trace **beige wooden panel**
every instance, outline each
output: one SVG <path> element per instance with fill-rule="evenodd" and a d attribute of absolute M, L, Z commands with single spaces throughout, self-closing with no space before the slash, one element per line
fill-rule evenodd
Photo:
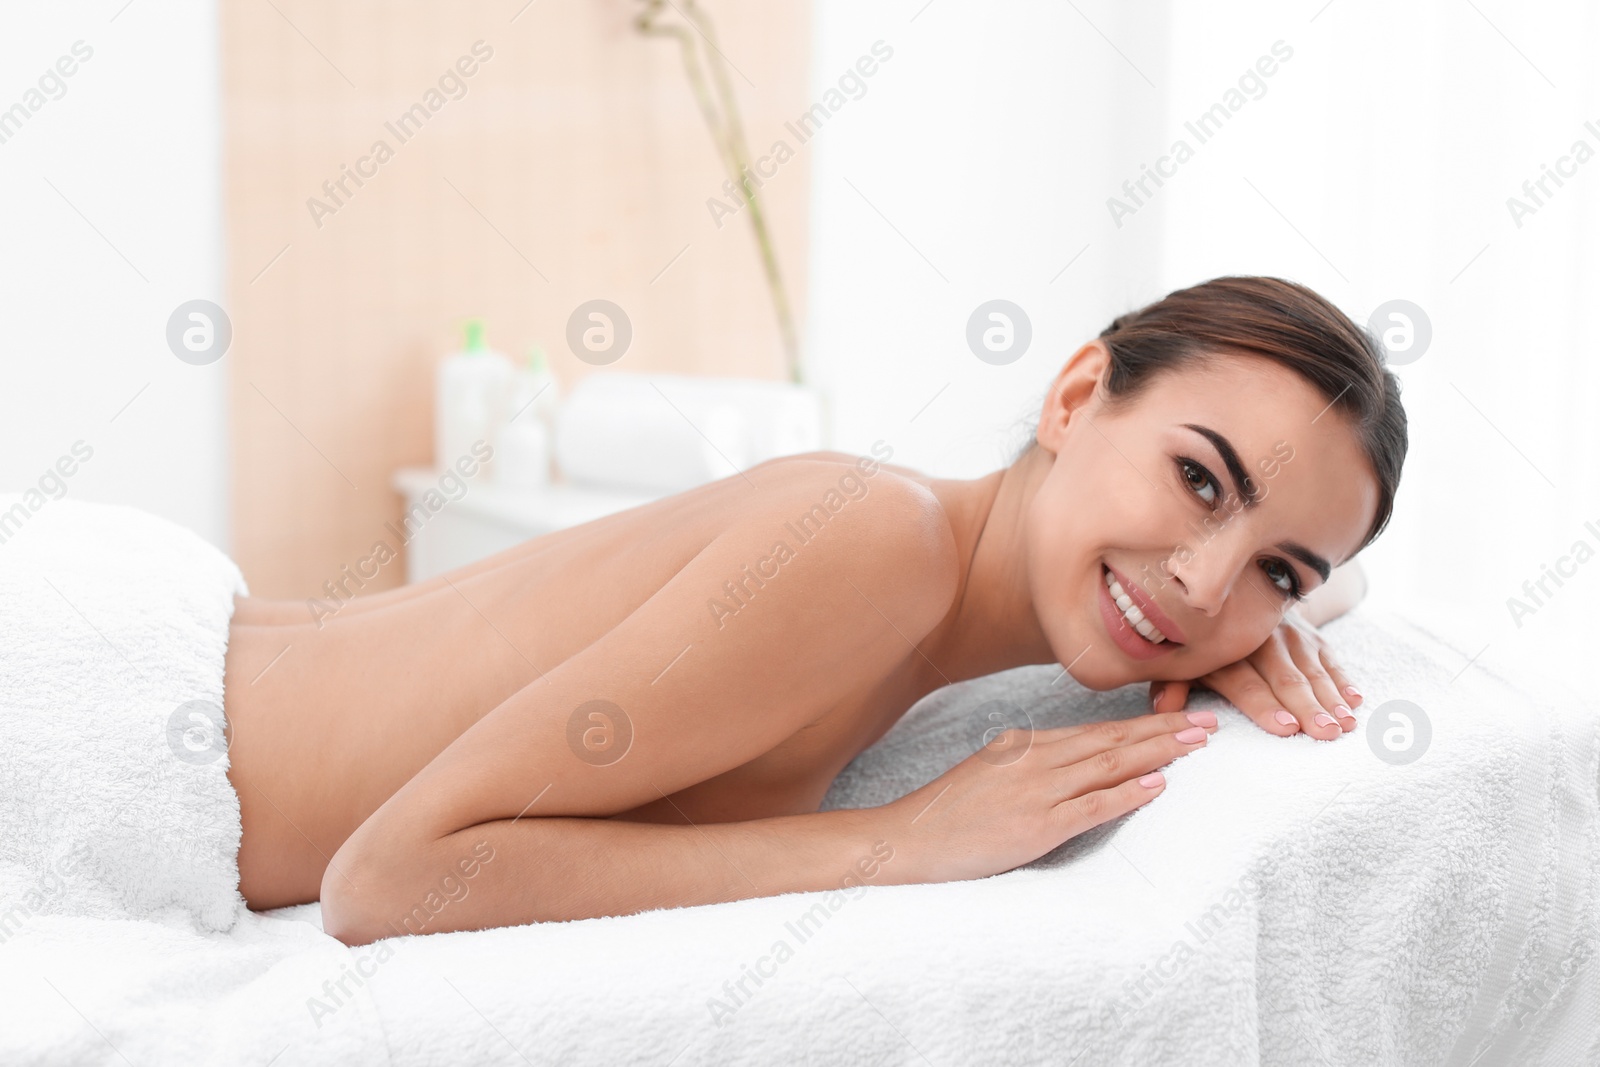
<path fill-rule="evenodd" d="M 642 37 L 632 26 L 637 0 L 546 0 L 459 4 L 357 0 L 223 0 L 222 9 L 229 284 L 234 552 L 255 595 L 306 598 L 367 553 L 401 511 L 389 479 L 394 468 L 431 462 L 434 365 L 458 343 L 460 321 L 481 314 L 492 346 L 514 354 L 542 344 L 565 388 L 592 370 L 565 347 L 565 323 L 574 306 L 595 296 L 615 300 L 634 321 L 634 342 L 617 369 L 782 378 L 782 346 L 758 255 L 744 212 L 716 227 L 706 205 L 725 178 L 673 41 Z M 808 109 L 809 9 L 805 0 L 714 0 L 706 5 L 735 86 L 748 140 L 757 155 L 786 133 L 782 125 Z M 803 148 L 762 189 L 796 321 L 803 316 L 810 149 Z M 387 126 L 419 102 L 479 40 L 493 53 L 457 88 L 447 80 L 442 104 L 403 138 Z M 371 174 L 334 201 L 322 187 L 358 165 Z M 371 591 L 401 583 L 404 561 L 396 560 L 366 587 Z M 381 139 L 393 155 L 360 164 Z M 310 197 L 336 209 L 314 220 Z"/>

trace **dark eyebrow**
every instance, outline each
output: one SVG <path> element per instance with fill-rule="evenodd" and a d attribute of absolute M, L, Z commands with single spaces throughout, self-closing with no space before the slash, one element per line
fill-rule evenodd
<path fill-rule="evenodd" d="M 1193 424 L 1184 424 L 1184 427 L 1206 438 L 1220 454 L 1239 495 L 1247 509 L 1257 505 L 1259 497 L 1255 484 L 1247 475 L 1237 452 L 1226 437 L 1206 427 Z"/>
<path fill-rule="evenodd" d="M 1317 573 L 1323 582 L 1327 581 L 1331 572 L 1331 567 L 1328 561 L 1319 555 L 1294 542 L 1280 542 L 1277 547 L 1305 564 Z"/>
<path fill-rule="evenodd" d="M 1237 488 L 1246 508 L 1254 507 L 1260 500 L 1254 484 L 1245 472 L 1236 450 L 1224 436 L 1206 427 L 1193 424 L 1184 424 L 1184 427 L 1206 438 L 1221 456 L 1227 469 Z M 1281 542 L 1277 547 L 1313 570 L 1323 582 L 1327 581 L 1331 573 L 1331 565 L 1325 558 L 1295 542 Z"/>

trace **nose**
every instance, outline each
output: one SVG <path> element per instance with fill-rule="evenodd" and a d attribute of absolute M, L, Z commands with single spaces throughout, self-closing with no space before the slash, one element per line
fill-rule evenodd
<path fill-rule="evenodd" d="M 1220 612 L 1244 568 L 1243 552 L 1225 545 L 1220 539 L 1197 546 L 1181 546 L 1167 562 L 1166 568 L 1178 586 L 1184 602 L 1193 609 L 1209 617 L 1214 617 Z"/>

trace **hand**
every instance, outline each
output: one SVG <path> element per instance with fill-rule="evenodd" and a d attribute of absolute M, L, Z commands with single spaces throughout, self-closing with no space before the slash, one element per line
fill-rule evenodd
<path fill-rule="evenodd" d="M 938 882 L 978 878 L 1007 871 L 1038 858 L 1074 836 L 1140 807 L 1164 791 L 1165 778 L 1155 770 L 1204 745 L 1217 723 L 1212 712 L 1172 713 L 1043 730 L 1008 729 L 943 775 L 882 809 L 888 822 L 882 830 L 915 870 L 915 881 Z"/>
<path fill-rule="evenodd" d="M 1320 740 L 1330 740 L 1354 729 L 1356 721 L 1350 709 L 1361 705 L 1363 698 L 1336 663 L 1327 644 L 1314 627 L 1292 611 L 1259 648 L 1244 659 L 1194 680 L 1222 695 L 1268 732 L 1285 737 L 1302 731 Z M 1191 681 L 1158 681 L 1151 684 L 1152 707 L 1158 711 L 1177 712 L 1185 706 Z"/>

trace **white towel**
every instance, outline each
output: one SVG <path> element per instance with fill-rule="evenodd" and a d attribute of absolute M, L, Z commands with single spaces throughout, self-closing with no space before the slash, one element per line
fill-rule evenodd
<path fill-rule="evenodd" d="M 0 768 L 0 943 L 39 915 L 150 919 L 210 930 L 227 930 L 243 902 L 238 891 L 239 803 L 227 775 L 226 734 L 222 731 L 223 667 L 234 596 L 247 590 L 234 562 L 192 532 L 138 509 L 65 500 L 42 502 L 9 493 L 0 501 Z"/>
<path fill-rule="evenodd" d="M 398 939 L 351 951 L 317 931 L 315 905 L 264 916 L 244 912 L 226 934 L 188 928 L 183 906 L 149 907 L 152 897 L 215 902 L 216 853 L 199 848 L 208 877 L 192 884 L 158 872 L 173 856 L 172 827 L 214 814 L 221 758 L 207 779 L 175 777 L 148 740 L 176 699 L 216 698 L 227 615 L 218 602 L 238 578 L 212 554 L 175 543 L 170 528 L 125 514 L 111 546 L 63 527 L 29 547 L 42 513 L 0 551 L 0 594 L 39 613 L 34 625 L 6 618 L 3 647 L 27 649 L 32 668 L 0 655 L 1 774 L 0 905 L 66 840 L 100 846 L 90 872 L 129 880 L 66 882 L 86 902 L 31 916 L 0 948 L 0 1062 L 487 1063 L 922 1063 L 1403 1065 L 1566 1065 L 1600 1062 L 1595 949 L 1600 943 L 1600 717 L 1591 698 L 1560 692 L 1539 698 L 1468 663 L 1471 654 L 1399 621 L 1349 616 L 1328 629 L 1366 698 L 1359 730 L 1330 743 L 1269 736 L 1212 695 L 1193 702 L 1219 711 L 1222 725 L 1207 746 L 1170 766 L 1168 789 L 1151 804 L 1014 871 L 974 881 L 776 896 L 630 916 Z M 1019 705 L 1042 727 L 1142 713 L 1144 686 L 1094 695 L 1041 666 L 981 678 L 932 693 L 839 777 L 824 806 L 875 806 L 929 781 L 979 746 L 995 700 Z M 34 760 L 23 743 L 75 707 L 132 710 L 149 723 L 128 753 L 83 751 L 45 736 L 54 756 Z M 108 764 L 187 814 L 139 809 L 141 842 L 96 829 L 55 794 L 100 789 L 98 805 L 120 796 L 89 773 Z M 1369 742 L 1382 706 L 1408 699 L 1430 719 L 1431 740 L 1414 763 L 1389 762 Z M 42 604 L 31 590 L 46 576 L 83 612 Z M 94 555 L 140 555 L 148 565 L 106 575 Z M 117 719 L 71 719 L 80 737 Z M 211 651 L 186 656 L 183 632 Z M 83 917 L 145 910 L 153 919 Z"/>
<path fill-rule="evenodd" d="M 1473 666 L 1464 654 L 1399 621 L 1349 617 L 1327 629 L 1367 697 L 1357 730 L 1333 742 L 1270 736 L 1212 694 L 1193 703 L 1218 710 L 1222 724 L 1207 746 L 1170 766 L 1168 789 L 1151 804 L 1012 872 L 960 883 L 870 887 L 858 895 L 794 894 L 632 916 L 405 939 L 368 987 L 393 1046 L 411 1061 L 624 1063 L 641 1047 L 680 1065 L 786 1062 L 821 1064 L 1031 1063 L 1099 1067 L 1104 1064 L 1445 1065 L 1600 1063 L 1600 989 L 1593 959 L 1600 913 L 1600 715 L 1573 696 L 1545 705 Z M 1145 687 L 1091 694 L 1043 666 L 980 678 L 933 693 L 843 773 L 824 806 L 876 806 L 921 785 L 979 747 L 990 701 L 1019 703 L 1043 727 L 1143 713 Z M 1412 764 L 1386 763 L 1367 741 L 1379 707 L 1396 698 L 1415 702 L 1432 721 L 1428 750 Z"/>
<path fill-rule="evenodd" d="M 381 947 L 352 950 L 322 934 L 318 925 L 281 914 L 258 914 L 243 909 L 227 934 L 199 934 L 178 924 L 47 915 L 31 919 L 0 951 L 0 1062 L 10 1067 L 208 1065 L 377 1067 L 384 1064 L 430 1062 L 390 1057 L 382 1029 L 361 988 L 361 974 L 379 966 Z M 432 1061 L 439 1064 L 462 1062 L 448 1057 Z"/>
<path fill-rule="evenodd" d="M 1269 736 L 1214 694 L 1197 694 L 1190 707 L 1216 709 L 1222 724 L 1205 749 L 1173 763 L 1164 796 L 1123 820 L 1080 836 L 1021 871 L 970 884 L 971 896 L 997 895 L 1001 882 L 1022 882 L 1004 911 L 1019 932 L 1059 907 L 1097 917 L 1061 945 L 1054 969 L 1041 959 L 1039 977 L 1071 992 L 1057 1038 L 1084 1062 L 1468 1064 L 1600 1062 L 1600 983 L 1590 958 L 1600 941 L 1600 704 L 1549 686 L 1542 699 L 1468 664 L 1471 654 L 1395 617 L 1355 615 L 1330 625 L 1326 632 L 1366 693 L 1357 731 L 1331 742 Z M 860 807 L 883 803 L 937 776 L 957 752 L 976 749 L 985 723 L 974 717 L 990 701 L 1020 705 L 1040 728 L 1141 714 L 1145 687 L 1105 693 L 1084 692 L 1054 667 L 1033 667 L 975 680 L 932 697 L 840 775 L 823 807 Z M 1408 701 L 1415 761 L 1402 763 L 1406 727 L 1383 710 L 1390 701 Z"/>
<path fill-rule="evenodd" d="M 821 447 L 821 412 L 819 394 L 784 382 L 715 377 L 659 374 L 644 375 L 607 369 L 584 377 L 565 399 L 558 412 L 554 443 L 556 461 L 565 479 L 576 484 L 631 492 L 674 493 L 729 475 L 771 458 L 816 450 Z"/>

